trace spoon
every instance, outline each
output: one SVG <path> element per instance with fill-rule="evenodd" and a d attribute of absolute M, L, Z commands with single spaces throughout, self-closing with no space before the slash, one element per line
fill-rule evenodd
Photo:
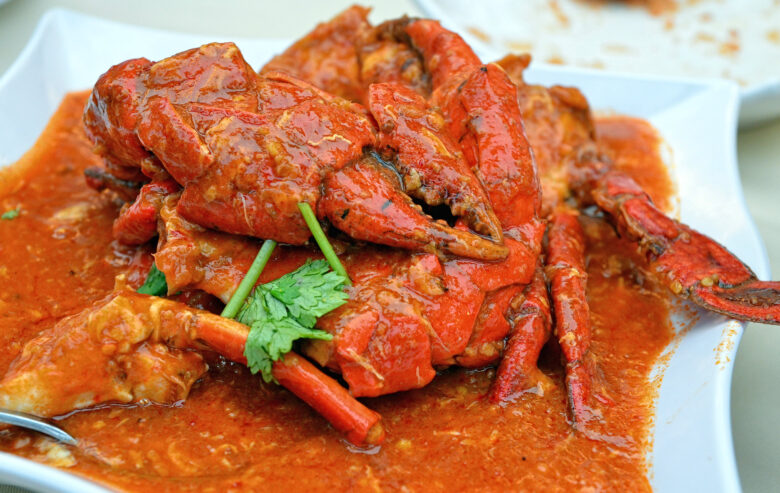
<path fill-rule="evenodd" d="M 37 431 L 57 440 L 67 444 L 73 445 L 77 445 L 77 440 L 61 429 L 51 424 L 47 421 L 36 416 L 24 413 L 0 409 L 0 423 L 5 423 Z"/>

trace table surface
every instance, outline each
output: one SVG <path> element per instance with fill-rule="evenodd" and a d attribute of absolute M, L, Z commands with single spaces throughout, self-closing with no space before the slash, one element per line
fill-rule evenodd
<path fill-rule="evenodd" d="M 238 36 L 253 36 L 298 38 L 316 24 L 351 4 L 350 0 L 315 1 L 287 0 L 278 2 L 227 0 L 216 2 L 197 0 L 110 2 L 98 0 L 13 0 L 0 6 L 0 73 L 4 72 L 24 47 L 41 15 L 51 7 L 60 6 L 102 17 L 134 24 L 185 32 L 196 32 L 223 37 Z M 763 492 L 775 490 L 780 482 L 780 429 L 776 422 L 780 405 L 780 359 L 773 356 L 780 351 L 780 328 L 750 323 L 742 340 L 735 362 L 731 404 L 733 434 L 741 481 L 745 492 Z M 749 208 L 764 240 L 771 263 L 773 278 L 780 279 L 780 142 L 780 119 L 758 127 L 741 130 L 738 136 L 738 155 L 741 177 Z M 411 0 L 365 1 L 361 2 L 373 6 L 372 19 L 376 21 L 403 15 L 421 15 L 418 8 Z"/>

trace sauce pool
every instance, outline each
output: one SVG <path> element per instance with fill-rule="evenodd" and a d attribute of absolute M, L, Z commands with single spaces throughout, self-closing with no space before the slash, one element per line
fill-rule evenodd
<path fill-rule="evenodd" d="M 174 406 L 113 406 L 77 412 L 58 419 L 58 424 L 80 441 L 78 447 L 65 447 L 20 428 L 0 431 L 0 450 L 66 469 L 116 489 L 131 491 L 322 490 L 496 490 L 569 491 L 576 489 L 649 491 L 647 458 L 656 389 L 647 378 L 661 352 L 673 337 L 665 291 L 640 274 L 644 262 L 635 246 L 618 238 L 603 220 L 582 217 L 588 241 L 588 293 L 594 328 L 592 348 L 604 373 L 606 389 L 615 404 L 601 409 L 605 418 L 587 434 L 573 431 L 568 420 L 562 370 L 554 347 L 545 348 L 539 365 L 552 383 L 544 395 L 528 393 L 500 406 L 483 399 L 495 371 L 445 370 L 426 388 L 363 401 L 383 415 L 389 435 L 381 448 L 358 450 L 350 445 L 320 417 L 286 390 L 267 384 L 241 366 L 212 358 L 208 374 L 194 386 L 188 399 Z M 111 238 L 111 226 L 120 204 L 86 187 L 82 170 L 99 162 L 82 130 L 81 115 L 87 92 L 68 94 L 37 144 L 17 165 L 0 173 L 0 211 L 20 208 L 18 218 L 0 221 L 0 305 L 0 372 L 5 372 L 26 341 L 51 327 L 59 318 L 78 312 L 111 291 L 115 276 L 125 271 L 136 249 L 119 245 Z M 647 123 L 619 116 L 598 120 L 597 131 L 619 167 L 636 176 L 663 207 L 668 207 L 672 187 L 658 153 L 658 138 Z"/>

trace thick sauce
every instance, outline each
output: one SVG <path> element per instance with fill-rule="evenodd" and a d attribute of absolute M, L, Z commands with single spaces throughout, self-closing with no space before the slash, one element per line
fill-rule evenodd
<path fill-rule="evenodd" d="M 358 450 L 347 444 L 327 423 L 286 390 L 266 384 L 239 365 L 211 360 L 211 371 L 194 387 L 189 399 L 175 406 L 113 407 L 77 412 L 58 420 L 61 426 L 81 441 L 77 448 L 60 447 L 34 433 L 13 429 L 0 432 L 0 450 L 58 466 L 119 489 L 138 491 L 194 489 L 208 491 L 243 490 L 454 490 L 590 490 L 649 491 L 646 461 L 655 392 L 647 377 L 657 357 L 673 337 L 663 292 L 639 274 L 643 261 L 634 246 L 616 238 L 611 229 L 599 219 L 584 220 L 588 240 L 589 299 L 594 320 L 593 350 L 598 357 L 613 406 L 602 409 L 605 420 L 588 434 L 574 432 L 567 419 L 563 376 L 553 348 L 545 348 L 539 365 L 555 385 L 544 395 L 526 394 L 505 405 L 493 405 L 484 398 L 494 371 L 446 370 L 424 389 L 364 401 L 384 416 L 389 436 L 381 448 Z M 0 372 L 4 372 L 26 341 L 53 325 L 56 319 L 79 311 L 111 290 L 114 276 L 125 269 L 135 250 L 112 243 L 111 224 L 119 205 L 87 188 L 81 172 L 96 161 L 79 123 L 86 93 L 68 95 L 35 148 L 0 179 L 0 211 L 21 207 L 17 219 L 0 221 L 0 340 L 5 350 L 0 353 Z M 671 187 L 657 152 L 657 138 L 642 121 L 615 118 L 601 121 L 598 126 L 621 168 L 664 179 L 643 179 L 657 201 L 667 200 Z M 637 145 L 647 150 L 639 153 L 625 152 Z"/>

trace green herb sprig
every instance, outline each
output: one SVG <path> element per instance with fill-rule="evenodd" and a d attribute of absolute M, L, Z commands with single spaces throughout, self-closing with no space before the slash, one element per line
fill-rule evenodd
<path fill-rule="evenodd" d="M 144 284 L 137 289 L 138 293 L 156 296 L 166 296 L 168 293 L 168 288 L 166 279 L 164 273 L 159 270 L 153 262 Z"/>
<path fill-rule="evenodd" d="M 333 335 L 314 327 L 318 318 L 346 303 L 348 295 L 344 290 L 345 286 L 352 285 L 348 275 L 322 230 L 310 206 L 299 202 L 298 206 L 312 234 L 327 260 L 308 261 L 297 270 L 263 285 L 255 286 L 276 245 L 274 240 L 266 240 L 263 244 L 247 274 L 242 280 L 223 311 L 221 316 L 232 318 L 251 327 L 244 351 L 250 370 L 254 373 L 261 372 L 265 382 L 275 381 L 272 375 L 272 364 L 290 351 L 295 341 L 306 338 L 310 339 L 331 340 Z"/>
<path fill-rule="evenodd" d="M 5 220 L 11 220 L 15 219 L 19 216 L 20 212 L 20 208 L 18 206 L 17 208 L 9 210 L 0 215 L 0 219 Z"/>
<path fill-rule="evenodd" d="M 273 362 L 280 359 L 289 351 L 296 340 L 306 338 L 310 339 L 331 340 L 333 335 L 314 327 L 318 318 L 346 303 L 348 295 L 344 290 L 346 282 L 342 275 L 330 269 L 327 262 L 323 260 L 309 261 L 298 269 L 275 280 L 256 287 L 237 315 L 236 320 L 250 326 L 250 331 L 244 351 L 250 370 L 254 373 L 261 372 L 265 381 L 270 383 L 273 379 L 271 371 Z"/>

